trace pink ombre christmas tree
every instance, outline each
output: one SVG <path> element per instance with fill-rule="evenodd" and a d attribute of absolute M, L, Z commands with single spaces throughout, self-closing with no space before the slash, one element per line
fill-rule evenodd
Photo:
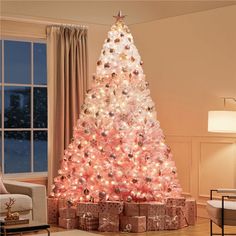
<path fill-rule="evenodd" d="M 58 175 L 54 180 L 52 196 L 80 201 L 119 200 L 128 201 L 158 201 L 163 202 L 168 197 L 178 197 L 182 192 L 177 178 L 176 169 L 170 150 L 165 143 L 164 136 L 156 116 L 155 106 L 150 96 L 150 91 L 143 72 L 141 58 L 134 44 L 132 36 L 128 28 L 123 22 L 123 17 L 120 12 L 116 18 L 116 23 L 112 26 L 104 43 L 99 60 L 91 89 L 88 92 L 78 121 L 74 129 L 73 138 L 64 155 Z"/>

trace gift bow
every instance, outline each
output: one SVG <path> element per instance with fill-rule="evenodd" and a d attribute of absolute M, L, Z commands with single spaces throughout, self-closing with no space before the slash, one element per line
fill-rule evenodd
<path fill-rule="evenodd" d="M 105 218 L 107 217 L 103 217 L 102 220 L 103 223 L 99 226 L 99 230 L 103 230 L 108 226 L 115 226 L 116 225 L 115 222 L 110 220 L 110 217 Z"/>
<path fill-rule="evenodd" d="M 83 214 L 82 218 L 85 218 L 83 219 L 88 218 L 93 218 L 93 217 L 92 213 L 88 212 L 87 212 Z"/>
<path fill-rule="evenodd" d="M 124 232 L 131 232 L 132 228 L 132 225 L 131 224 L 127 224 L 125 227 Z"/>
<path fill-rule="evenodd" d="M 169 215 L 168 218 L 167 217 L 166 221 L 168 224 L 169 225 L 173 224 L 171 223 L 177 224 L 178 222 L 178 216 L 177 215 L 171 218 Z"/>

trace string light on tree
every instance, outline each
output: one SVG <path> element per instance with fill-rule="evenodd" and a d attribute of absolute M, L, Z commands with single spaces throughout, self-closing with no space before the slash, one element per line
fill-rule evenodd
<path fill-rule="evenodd" d="M 167 197 L 179 197 L 182 191 L 177 178 L 177 173 L 170 149 L 165 143 L 164 135 L 156 118 L 155 105 L 150 96 L 150 91 L 142 67 L 143 63 L 136 47 L 129 29 L 123 22 L 124 17 L 120 11 L 116 17 L 116 22 L 112 26 L 104 43 L 97 64 L 96 72 L 93 78 L 92 88 L 87 92 L 82 111 L 73 132 L 73 138 L 64 155 L 58 175 L 55 179 L 51 195 L 57 197 L 63 197 L 77 201 L 93 201 L 97 202 L 101 200 L 142 201 L 157 201 L 164 202 Z"/>

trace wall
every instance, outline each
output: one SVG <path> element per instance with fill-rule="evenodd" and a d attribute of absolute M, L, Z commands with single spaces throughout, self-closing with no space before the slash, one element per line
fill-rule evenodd
<path fill-rule="evenodd" d="M 205 203 L 209 196 L 209 190 L 213 188 L 236 188 L 236 135 L 207 133 L 207 110 L 223 109 L 222 95 L 236 97 L 236 5 L 213 10 L 164 19 L 143 24 L 134 25 L 130 27 L 134 37 L 135 42 L 144 62 L 144 71 L 150 84 L 151 95 L 156 105 L 159 120 L 166 136 L 167 142 L 172 149 L 178 170 L 179 178 L 185 194 L 196 198 L 198 202 L 198 214 L 206 217 Z M 227 102 L 227 108 L 236 110 L 236 103 Z"/>

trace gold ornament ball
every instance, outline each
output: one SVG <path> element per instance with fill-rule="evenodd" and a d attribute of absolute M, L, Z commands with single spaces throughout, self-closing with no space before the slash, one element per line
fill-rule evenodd
<path fill-rule="evenodd" d="M 132 197 L 130 196 L 127 197 L 127 202 L 131 202 L 132 201 Z"/>
<path fill-rule="evenodd" d="M 99 198 L 103 200 L 104 198 L 105 200 L 106 194 L 105 192 L 99 192 Z"/>
<path fill-rule="evenodd" d="M 125 72 L 127 72 L 127 68 L 123 67 L 122 66 L 122 71 Z"/>
<path fill-rule="evenodd" d="M 133 63 L 135 60 L 135 59 L 132 55 L 131 60 Z"/>
<path fill-rule="evenodd" d="M 127 59 L 127 55 L 125 53 L 121 53 L 119 56 L 120 59 L 122 60 L 126 60 Z"/>
<path fill-rule="evenodd" d="M 119 188 L 118 187 L 114 189 L 114 191 L 117 195 L 118 194 L 121 192 Z"/>
<path fill-rule="evenodd" d="M 115 43 L 119 43 L 120 41 L 119 37 L 118 39 L 117 37 L 114 41 Z"/>
<path fill-rule="evenodd" d="M 109 64 L 108 62 L 104 64 L 104 68 L 109 68 L 110 66 L 110 62 Z"/>
<path fill-rule="evenodd" d="M 151 182 L 153 180 L 149 177 L 146 177 L 145 181 L 146 179 L 146 182 Z"/>
<path fill-rule="evenodd" d="M 111 171 L 109 174 L 108 172 L 108 177 L 112 178 L 113 177 L 113 173 Z"/>
<path fill-rule="evenodd" d="M 117 76 L 118 75 L 114 72 L 113 71 L 112 76 L 113 78 Z"/>
<path fill-rule="evenodd" d="M 84 189 L 84 195 L 89 195 L 89 191 L 86 187 L 86 189 Z"/>

